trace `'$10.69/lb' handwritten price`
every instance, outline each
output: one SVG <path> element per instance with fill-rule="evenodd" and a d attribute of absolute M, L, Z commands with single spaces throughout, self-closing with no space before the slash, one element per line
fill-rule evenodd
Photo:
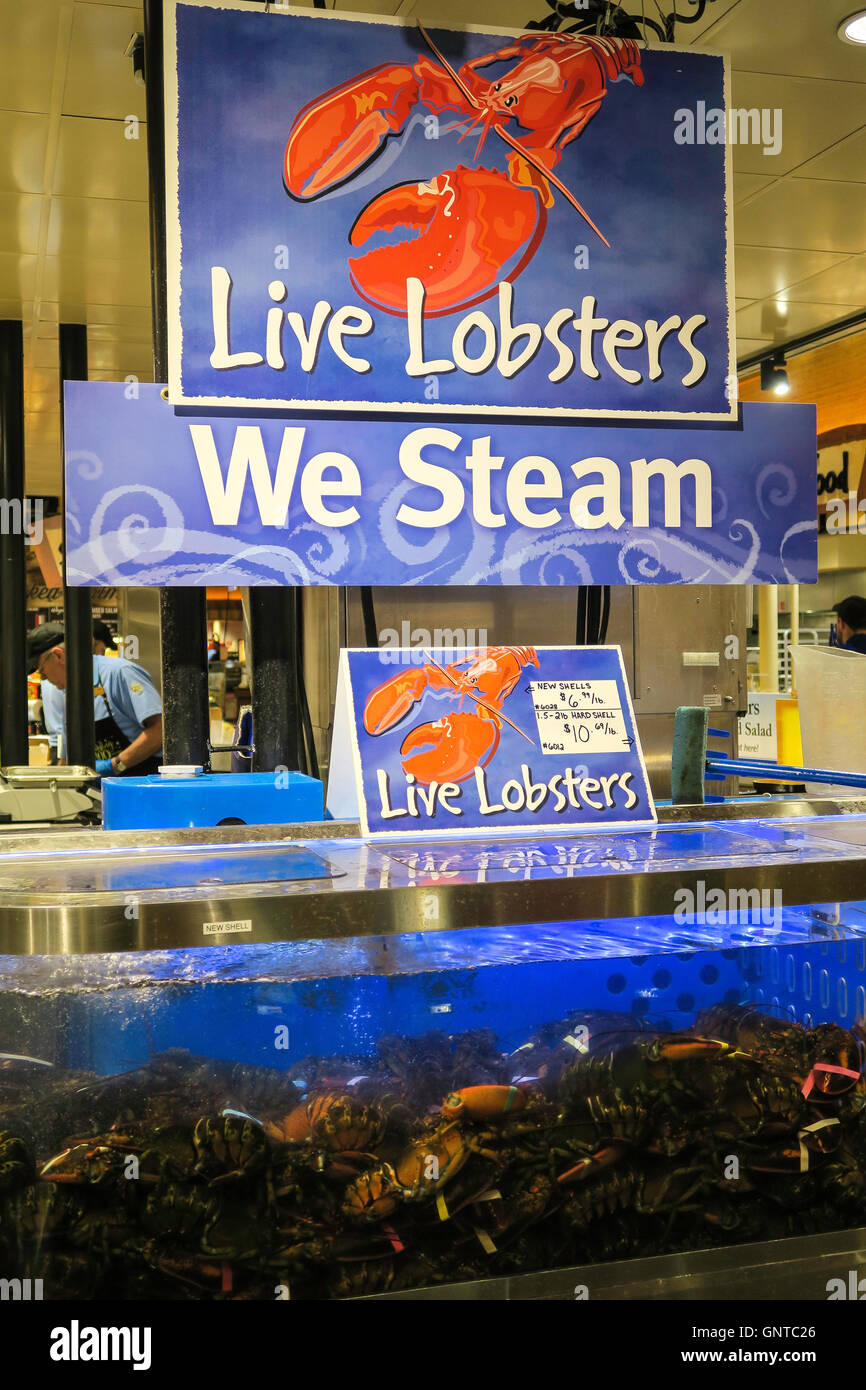
<path fill-rule="evenodd" d="M 542 752 L 551 755 L 619 752 L 634 745 L 626 730 L 618 687 L 615 680 L 561 680 L 529 682 Z"/>

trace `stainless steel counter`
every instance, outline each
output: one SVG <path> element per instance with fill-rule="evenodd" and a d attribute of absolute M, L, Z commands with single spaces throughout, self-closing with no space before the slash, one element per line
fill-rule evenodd
<path fill-rule="evenodd" d="M 403 838 L 372 844 L 358 838 L 355 824 L 336 824 L 139 832 L 69 830 L 61 834 L 0 834 L 0 955 L 108 952 L 286 940 L 326 939 L 573 921 L 577 923 L 672 914 L 678 889 L 780 891 L 785 906 L 866 899 L 866 802 L 861 798 L 820 801 L 754 801 L 716 807 L 668 808 L 667 821 L 654 830 L 551 835 L 542 838 L 470 837 L 449 841 Z"/>

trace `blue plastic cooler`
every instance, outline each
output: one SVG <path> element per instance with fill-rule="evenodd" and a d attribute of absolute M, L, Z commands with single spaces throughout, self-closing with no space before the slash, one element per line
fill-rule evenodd
<path fill-rule="evenodd" d="M 319 780 L 298 772 L 278 773 L 277 772 L 205 774 L 185 777 L 152 776 L 107 778 L 102 781 L 103 823 L 108 830 L 163 828 L 210 827 L 227 824 L 283 824 L 324 820 L 323 783 Z"/>

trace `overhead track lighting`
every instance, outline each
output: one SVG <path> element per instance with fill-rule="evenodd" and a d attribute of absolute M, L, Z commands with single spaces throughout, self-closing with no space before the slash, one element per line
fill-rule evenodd
<path fill-rule="evenodd" d="M 144 36 L 141 32 L 133 34 L 130 38 L 125 51 L 125 56 L 132 59 L 134 80 L 140 85 L 145 85 L 144 64 Z"/>
<path fill-rule="evenodd" d="M 790 390 L 790 386 L 784 353 L 778 352 L 771 357 L 762 361 L 760 365 L 760 383 L 762 391 L 770 391 L 779 396 L 787 395 Z"/>

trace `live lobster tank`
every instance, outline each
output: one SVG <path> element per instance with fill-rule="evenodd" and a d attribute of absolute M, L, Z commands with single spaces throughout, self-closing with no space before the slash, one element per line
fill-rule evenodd
<path fill-rule="evenodd" d="M 341 828 L 235 827 L 213 830 L 3 836 L 0 851 L 0 1253 L 8 1277 L 41 1279 L 44 1298 L 341 1298 L 506 1287 L 518 1298 L 523 1278 L 671 1255 L 809 1238 L 864 1222 L 866 947 L 866 814 L 840 815 L 842 804 L 757 802 L 730 819 L 672 821 L 650 831 L 484 840 L 366 843 Z"/>

